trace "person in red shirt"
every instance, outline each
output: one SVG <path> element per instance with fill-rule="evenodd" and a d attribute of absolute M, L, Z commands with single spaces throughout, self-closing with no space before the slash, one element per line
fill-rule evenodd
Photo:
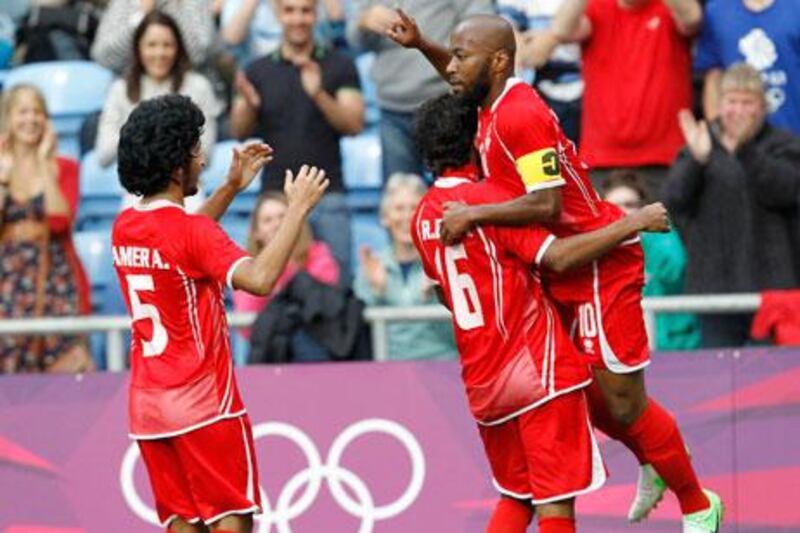
<path fill-rule="evenodd" d="M 573 144 L 565 139 L 552 112 L 542 102 L 534 90 L 512 77 L 516 44 L 511 26 L 500 17 L 476 16 L 462 22 L 452 34 L 449 51 L 423 38 L 413 20 L 403 13 L 401 22 L 388 32 L 399 44 L 420 49 L 466 103 L 480 109 L 480 128 L 476 142 L 486 180 L 506 188 L 516 199 L 500 203 L 471 206 L 448 205 L 442 219 L 441 235 L 447 245 L 458 241 L 480 224 L 519 225 L 541 222 L 558 237 L 565 237 L 604 227 L 623 215 L 616 207 L 601 200 L 588 179 L 588 167 L 578 159 Z M 717 495 L 701 488 L 674 418 L 645 392 L 644 369 L 650 362 L 640 294 L 643 286 L 643 256 L 637 236 L 632 235 L 603 258 L 566 275 L 547 276 L 548 290 L 560 305 L 565 323 L 576 324 L 576 341 L 594 367 L 595 384 L 589 391 L 593 423 L 608 435 L 624 443 L 636 455 L 642 465 L 636 498 L 628 515 L 632 521 L 642 520 L 656 506 L 668 486 L 676 493 L 684 513 L 684 531 L 716 531 L 722 518 L 722 505 Z"/>
<path fill-rule="evenodd" d="M 238 192 L 244 189 L 270 158 L 271 148 L 257 142 L 235 152 L 226 183 L 209 198 L 198 214 L 188 214 L 184 208 L 184 198 L 197 193 L 199 176 L 206 162 L 199 142 L 205 118 L 199 108 L 185 96 L 169 95 L 145 101 L 132 112 L 120 133 L 118 164 L 121 183 L 130 193 L 142 197 L 141 202 L 119 214 L 112 229 L 113 260 L 132 321 L 131 374 L 129 401 L 130 436 L 137 441 L 150 478 L 159 518 L 171 531 L 252 531 L 252 514 L 260 511 L 260 498 L 251 427 L 234 377 L 223 297 L 224 285 L 262 295 L 268 294 L 284 268 L 300 234 L 305 218 L 327 187 L 324 170 L 303 167 L 295 178 L 288 171 L 284 186 L 289 205 L 282 226 L 268 246 L 253 258 L 237 246 L 216 223 Z"/>
<path fill-rule="evenodd" d="M 692 37 L 699 31 L 702 20 L 702 8 L 698 0 L 565 0 L 554 18 L 552 31 L 564 42 L 578 42 L 582 44 L 582 74 L 585 84 L 580 144 L 581 155 L 594 170 L 592 178 L 596 184 L 601 184 L 611 169 L 623 167 L 639 167 L 639 173 L 645 176 L 650 196 L 658 198 L 669 167 L 683 144 L 676 113 L 692 105 L 691 56 Z"/>
<path fill-rule="evenodd" d="M 668 226 L 664 206 L 652 205 L 630 217 L 616 221 L 596 231 L 561 239 L 539 226 L 515 228 L 494 226 L 477 227 L 456 245 L 444 246 L 439 235 L 445 205 L 453 200 L 473 204 L 488 201 L 500 202 L 513 198 L 513 193 L 491 182 L 477 182 L 477 170 L 471 163 L 471 145 L 475 129 L 474 108 L 465 107 L 456 96 L 445 95 L 425 103 L 417 114 L 416 135 L 423 159 L 437 178 L 416 209 L 411 222 L 412 239 L 420 254 L 425 273 L 437 286 L 441 301 L 453 312 L 453 324 L 469 406 L 477 422 L 498 491 L 503 495 L 487 528 L 490 533 L 525 531 L 535 505 L 541 533 L 574 531 L 574 497 L 600 488 L 607 477 L 589 419 L 583 390 L 591 381 L 590 371 L 577 352 L 552 303 L 540 284 L 541 269 L 563 271 L 597 258 L 639 230 L 665 230 Z"/>

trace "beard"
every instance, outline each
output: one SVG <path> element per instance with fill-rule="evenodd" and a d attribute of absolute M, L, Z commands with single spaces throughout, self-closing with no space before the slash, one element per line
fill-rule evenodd
<path fill-rule="evenodd" d="M 459 96 L 460 96 L 464 103 L 476 107 L 480 107 L 483 103 L 491 90 L 491 82 L 489 72 L 489 65 L 485 63 L 482 67 L 474 82 L 471 86 L 465 88 Z"/>

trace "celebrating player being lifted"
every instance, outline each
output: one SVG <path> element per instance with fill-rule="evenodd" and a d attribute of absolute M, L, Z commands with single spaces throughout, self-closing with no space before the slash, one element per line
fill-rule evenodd
<path fill-rule="evenodd" d="M 468 231 L 483 224 L 522 225 L 539 222 L 558 237 L 571 236 L 604 227 L 623 217 L 619 209 L 601 200 L 588 179 L 587 167 L 578 157 L 573 144 L 563 135 L 556 117 L 532 88 L 513 76 L 515 49 L 514 29 L 501 17 L 481 15 L 468 18 L 452 32 L 449 51 L 424 38 L 412 19 L 399 10 L 399 21 L 388 32 L 388 36 L 404 46 L 419 49 L 469 104 L 479 108 L 477 143 L 483 177 L 514 195 L 513 200 L 478 206 L 446 205 L 441 230 L 446 245 L 460 241 Z M 547 290 L 558 302 L 565 324 L 577 324 L 576 343 L 591 360 L 595 379 L 588 392 L 593 423 L 605 433 L 629 447 L 641 464 L 636 496 L 628 517 L 633 521 L 644 519 L 661 499 L 666 486 L 674 491 L 682 508 L 684 533 L 717 531 L 722 518 L 722 505 L 717 495 L 701 488 L 675 420 L 665 409 L 646 394 L 643 370 L 650 362 L 641 304 L 641 291 L 644 281 L 642 251 L 637 236 L 632 236 L 602 258 L 572 273 L 546 276 Z"/>
<path fill-rule="evenodd" d="M 443 246 L 439 233 L 445 203 L 453 201 L 472 203 L 512 199 L 513 195 L 496 184 L 477 181 L 477 168 L 472 160 L 472 142 L 476 127 L 475 106 L 464 106 L 456 96 L 445 95 L 424 104 L 417 115 L 416 134 L 422 157 L 437 178 L 413 215 L 411 232 L 426 273 L 438 286 L 441 300 L 452 310 L 455 334 L 463 370 L 462 375 L 472 413 L 476 418 L 497 489 L 503 496 L 495 509 L 488 529 L 490 533 L 513 533 L 526 531 L 535 505 L 541 533 L 567 533 L 575 530 L 573 511 L 574 497 L 598 489 L 605 480 L 605 472 L 589 420 L 583 389 L 592 381 L 589 368 L 580 357 L 549 298 L 542 291 L 539 271 L 551 269 L 561 272 L 590 262 L 640 230 L 666 231 L 668 225 L 665 207 L 655 204 L 593 232 L 558 239 L 541 227 L 478 227 L 457 245 Z"/>
<path fill-rule="evenodd" d="M 118 169 L 123 188 L 143 199 L 119 215 L 112 230 L 112 247 L 115 266 L 132 320 L 131 377 L 129 401 L 130 435 L 137 441 L 151 481 L 159 518 L 170 531 L 189 532 L 250 532 L 253 513 L 260 512 L 259 486 L 251 428 L 235 379 L 223 298 L 224 285 L 262 295 L 269 293 L 293 250 L 306 217 L 328 186 L 324 171 L 303 166 L 295 179 L 287 170 L 284 189 L 290 204 L 277 235 L 262 252 L 253 258 L 231 241 L 215 220 L 220 218 L 236 195 L 247 186 L 270 159 L 271 148 L 258 142 L 235 151 L 226 182 L 209 198 L 197 215 L 185 212 L 184 198 L 197 193 L 199 176 L 206 162 L 199 143 L 204 120 L 202 112 L 185 96 L 169 95 L 142 102 L 131 114 L 120 133 Z"/>

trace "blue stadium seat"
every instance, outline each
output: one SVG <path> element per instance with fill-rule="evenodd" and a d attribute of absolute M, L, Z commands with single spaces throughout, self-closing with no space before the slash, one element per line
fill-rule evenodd
<path fill-rule="evenodd" d="M 343 138 L 340 143 L 343 165 L 343 176 L 346 187 L 351 190 L 358 189 L 380 189 L 382 185 L 382 155 L 379 137 L 376 129 L 370 129 L 358 135 Z"/>
<path fill-rule="evenodd" d="M 223 217 L 222 224 L 223 228 L 226 232 L 237 244 L 243 248 L 246 248 L 249 229 L 250 219 L 241 217 Z"/>
<path fill-rule="evenodd" d="M 122 314 L 126 312 L 118 287 L 117 277 L 113 269 L 112 257 L 110 247 L 110 231 L 106 230 L 102 231 L 80 231 L 74 234 L 73 238 L 76 249 L 89 279 L 91 292 L 92 312 L 96 314 Z M 100 333 L 90 334 L 90 345 L 93 357 L 99 368 L 104 369 L 106 364 L 105 357 L 105 335 Z"/>
<path fill-rule="evenodd" d="M 217 143 L 214 148 L 208 165 L 204 170 L 201 176 L 201 185 L 209 196 L 225 181 L 232 158 L 232 149 L 243 143 L 235 140 L 225 140 Z M 225 220 L 232 218 L 249 218 L 256 200 L 260 192 L 261 185 L 260 176 L 257 176 L 247 189 L 241 192 L 234 200 L 226 213 Z"/>
<path fill-rule="evenodd" d="M 98 162 L 94 151 L 90 151 L 81 159 L 80 178 L 81 204 L 79 210 L 77 227 L 82 230 L 106 228 L 110 226 L 120 209 L 122 198 L 126 194 L 119 181 L 116 166 L 101 167 Z"/>
<path fill-rule="evenodd" d="M 381 250 L 387 247 L 390 243 L 388 234 L 385 228 L 381 226 L 378 218 L 376 214 L 356 214 L 352 217 L 351 224 L 353 248 L 351 259 L 355 269 L 359 263 L 358 257 L 359 249 L 364 245 L 368 246 L 375 251 Z"/>
<path fill-rule="evenodd" d="M 74 241 L 75 247 L 88 276 L 92 291 L 92 306 L 95 311 L 101 311 L 105 300 L 105 292 L 116 283 L 110 246 L 110 231 L 95 230 L 93 231 L 79 231 L 74 234 Z"/>
<path fill-rule="evenodd" d="M 17 84 L 26 83 L 36 86 L 44 95 L 50 114 L 59 137 L 59 152 L 78 158 L 79 154 L 79 145 L 78 138 L 81 126 L 86 116 L 102 109 L 106 94 L 113 79 L 112 72 L 90 61 L 58 61 L 28 64 L 12 69 L 4 81 L 4 88 L 10 88 Z"/>
<path fill-rule="evenodd" d="M 370 73 L 375 57 L 374 53 L 370 52 L 361 54 L 355 58 L 355 63 L 359 76 L 362 88 L 362 93 L 366 107 L 365 120 L 368 125 L 373 125 L 377 123 L 380 116 L 380 111 L 378 106 L 375 83 L 371 80 Z"/>

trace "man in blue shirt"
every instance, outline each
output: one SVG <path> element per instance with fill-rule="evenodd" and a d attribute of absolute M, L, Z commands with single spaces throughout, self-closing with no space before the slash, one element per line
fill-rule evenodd
<path fill-rule="evenodd" d="M 796 3 L 791 0 L 710 0 L 706 6 L 704 27 L 698 44 L 695 62 L 695 69 L 705 74 L 704 109 L 707 120 L 718 116 L 718 86 L 722 71 L 735 63 L 744 61 L 758 70 L 762 75 L 766 88 L 766 96 L 769 109 L 768 121 L 773 125 L 800 134 L 800 32 L 800 12 Z"/>

